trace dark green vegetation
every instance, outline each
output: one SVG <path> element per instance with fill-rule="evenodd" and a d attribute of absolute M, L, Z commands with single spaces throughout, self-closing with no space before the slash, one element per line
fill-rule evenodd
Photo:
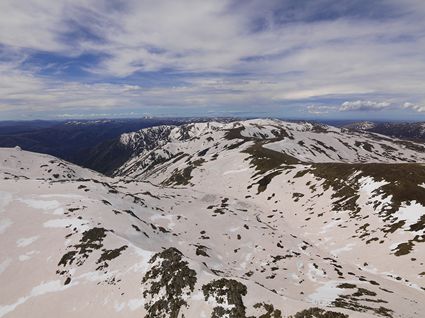
<path fill-rule="evenodd" d="M 231 209 L 227 208 L 229 207 L 229 202 L 228 204 L 229 198 L 223 198 L 220 203 L 219 205 L 211 205 L 206 208 L 209 210 L 214 210 L 211 212 L 213 212 L 212 216 L 215 217 L 219 215 L 224 215 L 227 213 L 234 213 Z"/>
<path fill-rule="evenodd" d="M 148 311 L 146 318 L 177 318 L 179 314 L 181 307 L 188 305 L 184 298 L 192 293 L 197 280 L 196 276 L 196 272 L 188 267 L 188 263 L 182 259 L 182 253 L 175 248 L 168 248 L 161 252 L 154 255 L 149 262 L 152 268 L 144 275 L 142 282 L 144 286 L 143 296 L 147 301 L 144 308 Z"/>
<path fill-rule="evenodd" d="M 282 171 L 275 171 L 264 176 L 257 182 L 258 186 L 258 190 L 257 194 L 258 194 L 265 191 L 266 190 L 268 185 L 272 180 L 274 177 L 282 173 L 280 172 Z"/>
<path fill-rule="evenodd" d="M 71 283 L 71 277 L 67 268 L 75 263 L 76 266 L 82 266 L 94 251 L 101 249 L 102 253 L 96 263 L 100 265 L 95 270 L 103 270 L 109 266 L 108 262 L 120 256 L 122 252 L 127 249 L 127 245 L 112 250 L 102 249 L 104 240 L 108 232 L 110 231 L 100 227 L 96 227 L 83 232 L 80 240 L 78 244 L 69 246 L 67 247 L 68 251 L 61 258 L 58 264 L 58 266 L 65 268 L 61 270 L 57 269 L 57 274 L 66 276 L 65 285 Z"/>
<path fill-rule="evenodd" d="M 270 304 L 262 303 L 258 303 L 254 305 L 254 308 L 259 309 L 261 309 L 266 312 L 257 317 L 259 318 L 282 318 L 282 314 L 280 310 L 274 308 L 274 306 Z"/>
<path fill-rule="evenodd" d="M 256 317 L 251 316 L 247 317 L 246 314 L 246 309 L 242 298 L 247 294 L 247 289 L 245 285 L 235 280 L 231 279 L 222 278 L 213 281 L 207 284 L 202 287 L 202 288 L 206 302 L 211 298 L 219 305 L 215 307 L 214 306 L 211 318 L 219 318 L 225 316 L 231 318 L 282 318 L 281 310 L 275 309 L 273 305 L 264 303 L 258 303 L 254 305 L 254 308 L 263 312 L 260 316 Z"/>
<path fill-rule="evenodd" d="M 376 198 L 374 205 L 378 209 L 378 214 L 386 224 L 380 231 L 387 233 L 392 233 L 406 225 L 404 221 L 396 221 L 393 216 L 403 205 L 415 201 L 425 207 L 425 188 L 419 185 L 425 183 L 425 167 L 420 164 L 394 164 L 372 163 L 359 164 L 339 163 L 315 163 L 306 165 L 306 169 L 297 173 L 295 177 L 301 177 L 308 173 L 313 174 L 322 184 L 324 190 L 332 189 L 333 211 L 349 211 L 351 217 L 361 220 L 360 209 L 357 203 L 359 198 L 360 178 L 369 177 L 377 182 L 382 181 L 387 182 L 373 193 L 372 199 Z M 258 186 L 258 194 L 265 191 L 274 177 L 282 173 L 282 169 L 289 169 L 302 162 L 291 156 L 265 148 L 265 143 L 292 137 L 287 133 L 282 131 L 275 135 L 277 137 L 265 140 L 265 136 L 248 137 L 242 136 L 243 127 L 238 127 L 227 131 L 226 138 L 230 140 L 237 139 L 253 143 L 242 152 L 249 153 L 248 159 L 255 168 L 257 172 L 254 177 L 261 175 L 260 179 L 255 182 Z M 396 256 L 407 255 L 419 243 L 425 242 L 425 235 L 417 234 L 411 239 L 398 245 L 393 251 Z M 410 226 L 408 230 L 417 232 L 425 229 L 425 215 L 414 224 Z M 408 148 L 423 152 L 424 147 L 405 141 L 396 141 Z M 356 146 L 370 152 L 373 151 L 373 145 L 366 142 L 357 142 Z M 370 243 L 379 239 L 377 238 L 367 238 L 365 234 L 361 238 Z M 380 204 L 382 199 L 391 198 L 391 204 Z M 319 132 L 327 133 L 325 129 L 319 125 L 315 128 Z M 323 145 L 326 149 L 330 147 Z M 391 151 L 395 149 L 387 149 Z"/>
<path fill-rule="evenodd" d="M 291 318 L 349 318 L 349 316 L 345 314 L 331 311 L 327 311 L 323 309 L 314 307 L 302 311 L 297 313 L 292 317 L 288 317 Z"/>
<path fill-rule="evenodd" d="M 97 261 L 96 263 L 98 264 L 102 264 L 96 269 L 99 270 L 103 269 L 109 266 L 108 261 L 112 260 L 116 258 L 121 255 L 121 253 L 127 249 L 128 247 L 129 246 L 125 245 L 121 247 L 116 249 L 111 250 L 103 249 L 100 257 Z"/>
<path fill-rule="evenodd" d="M 129 246 L 125 245 L 118 248 L 109 250 L 103 248 L 103 242 L 107 234 L 110 230 L 98 227 L 96 227 L 83 232 L 80 240 L 78 244 L 69 246 L 67 248 L 68 252 L 63 255 L 58 264 L 64 268 L 63 270 L 57 270 L 57 274 L 66 276 L 65 285 L 71 283 L 71 277 L 67 268 L 75 263 L 76 266 L 82 266 L 94 251 L 101 250 L 102 253 L 95 263 L 99 265 L 95 270 L 103 270 L 109 267 L 109 262 L 120 256 L 122 252 L 126 250 Z"/>
<path fill-rule="evenodd" d="M 197 256 L 200 256 L 209 257 L 208 252 L 207 254 L 208 247 L 201 245 L 195 245 L 196 247 L 196 252 L 195 252 Z"/>
<path fill-rule="evenodd" d="M 283 128 L 279 127 L 272 131 L 274 138 L 270 138 L 265 141 L 265 136 L 247 137 L 244 136 L 240 133 L 246 128 L 242 127 L 238 127 L 228 130 L 225 135 L 225 138 L 229 140 L 240 139 L 244 142 L 250 141 L 254 143 L 243 152 L 250 154 L 249 160 L 251 164 L 255 166 L 256 170 L 260 173 L 264 173 L 282 166 L 283 165 L 289 165 L 299 163 L 301 162 L 293 157 L 283 153 L 268 149 L 263 147 L 264 144 L 280 140 L 284 138 L 294 138 L 286 132 Z"/>
<path fill-rule="evenodd" d="M 391 209 L 387 212 L 391 213 L 396 212 L 404 202 L 415 201 L 425 206 L 425 189 L 419 185 L 425 182 L 425 166 L 420 164 L 388 164 L 372 163 L 370 164 L 317 164 L 313 173 L 317 176 L 326 178 L 329 186 L 338 187 L 342 185 L 334 183 L 344 179 L 346 184 L 354 190 L 355 183 L 362 177 L 371 177 L 376 181 L 385 181 L 389 183 L 381 187 L 376 195 L 383 194 L 384 199 L 392 195 L 392 204 Z M 360 173 L 350 180 L 350 178 L 356 172 Z M 417 227 L 412 224 L 412 229 Z"/>
<path fill-rule="evenodd" d="M 310 165 L 307 169 L 297 173 L 294 178 L 301 177 L 307 173 L 313 174 L 322 185 L 325 190 L 332 189 L 333 211 L 349 211 L 351 217 L 361 220 L 360 209 L 357 203 L 359 196 L 360 180 L 365 177 L 371 178 L 376 182 L 386 182 L 372 193 L 371 201 L 378 214 L 385 223 L 380 230 L 386 235 L 394 232 L 403 228 L 406 231 L 419 232 L 425 230 L 425 214 L 415 223 L 405 228 L 405 221 L 397 221 L 394 215 L 402 206 L 412 204 L 409 202 L 416 202 L 425 207 L 425 189 L 421 186 L 425 181 L 425 166 L 421 164 L 387 164 L 379 163 L 357 164 L 335 163 L 318 163 Z M 425 242 L 425 235 L 416 234 L 413 238 L 398 245 L 393 251 L 396 256 L 408 255 L 418 243 Z M 369 235 L 366 228 L 370 225 L 366 223 L 358 229 L 365 233 L 359 237 L 367 242 L 378 241 L 378 238 L 365 238 Z M 382 199 L 391 199 L 391 204 L 382 204 Z"/>
<path fill-rule="evenodd" d="M 172 173 L 171 177 L 167 179 L 164 183 L 166 185 L 187 185 L 190 183 L 191 177 L 192 179 L 191 173 L 194 168 L 193 166 L 189 166 L 181 170 L 179 169 L 175 169 Z"/>
<path fill-rule="evenodd" d="M 376 293 L 367 289 L 358 287 L 353 284 L 342 284 L 336 287 L 354 291 L 350 294 L 346 295 L 341 295 L 331 304 L 337 307 L 344 308 L 355 311 L 364 312 L 371 311 L 378 315 L 386 317 L 392 317 L 393 311 L 380 305 L 380 304 L 387 303 L 387 301 L 379 299 L 374 299 L 377 295 Z M 373 304 L 377 304 L 377 307 L 371 305 Z"/>
<path fill-rule="evenodd" d="M 222 317 L 226 315 L 230 318 L 246 318 L 245 307 L 243 303 L 242 297 L 246 295 L 247 291 L 246 286 L 239 282 L 235 280 L 222 278 L 222 279 L 215 280 L 203 286 L 202 289 L 207 302 L 209 298 L 213 298 L 219 305 L 213 308 L 213 312 L 211 318 L 218 318 Z"/>
<path fill-rule="evenodd" d="M 421 186 L 425 181 L 425 166 L 420 164 L 383 164 L 379 163 L 361 164 L 329 163 L 319 163 L 310 165 L 312 167 L 298 174 L 294 177 L 299 177 L 307 173 L 312 173 L 319 181 L 323 180 L 322 185 L 325 190 L 330 188 L 334 190 L 332 197 L 334 199 L 332 208 L 336 211 L 349 211 L 351 217 L 361 219 L 360 213 L 360 207 L 356 204 L 359 197 L 360 180 L 364 177 L 369 177 L 378 182 L 382 181 L 387 183 L 373 192 L 371 200 L 376 197 L 376 199 L 373 203 L 376 208 L 379 215 L 383 220 L 386 223 L 381 230 L 385 233 L 392 233 L 400 229 L 405 225 L 404 221 L 397 221 L 392 215 L 396 212 L 404 205 L 409 205 L 413 200 L 425 207 L 425 189 Z M 412 239 L 398 245 L 394 250 L 394 255 L 399 256 L 406 255 L 412 250 L 417 243 L 425 242 L 425 235 L 416 234 Z M 415 223 L 405 230 L 417 232 L 425 229 L 425 214 Z M 387 198 L 391 198 L 391 204 L 387 205 L 381 205 L 381 200 Z"/>
<path fill-rule="evenodd" d="M 293 138 L 290 134 L 280 127 L 276 127 L 272 132 L 274 136 L 273 138 L 266 138 L 266 136 L 260 134 L 260 135 L 252 137 L 245 137 L 240 133 L 246 128 L 242 127 L 239 127 L 228 130 L 226 133 L 225 138 L 229 140 L 237 139 L 241 139 L 241 142 L 234 144 L 234 147 L 227 149 L 232 149 L 238 147 L 248 141 L 253 143 L 241 152 L 246 153 L 250 156 L 246 159 L 249 160 L 251 165 L 255 167 L 256 173 L 253 177 L 268 173 L 268 174 L 264 176 L 257 182 L 258 186 L 258 193 L 264 192 L 267 188 L 267 185 L 271 182 L 273 178 L 281 173 L 281 171 L 275 169 L 291 169 L 293 164 L 301 163 L 299 160 L 285 153 L 280 152 L 265 148 L 264 145 L 268 143 L 280 140 L 284 138 Z"/>
<path fill-rule="evenodd" d="M 227 130 L 225 137 L 227 140 L 231 140 L 238 139 L 247 140 L 247 138 L 243 136 L 242 135 L 241 133 L 245 128 L 243 126 L 237 127 Z"/>
<path fill-rule="evenodd" d="M 82 233 L 82 237 L 79 244 L 71 246 L 72 250 L 63 255 L 61 259 L 57 265 L 62 266 L 72 265 L 75 260 L 77 266 L 81 266 L 93 251 L 97 250 L 103 247 L 103 241 L 108 231 L 103 228 L 99 228 L 95 227 Z"/>
<path fill-rule="evenodd" d="M 369 177 L 377 182 L 384 181 L 386 184 L 377 189 L 372 195 L 373 204 L 379 215 L 386 224 L 380 229 L 385 235 L 401 229 L 405 226 L 405 221 L 398 221 L 393 215 L 403 206 L 415 201 L 425 207 L 425 188 L 420 185 L 425 183 L 425 168 L 422 164 L 407 163 L 399 164 L 365 163 L 352 164 L 348 163 L 315 163 L 306 165 L 306 169 L 297 173 L 295 177 L 301 177 L 308 173 L 313 174 L 322 184 L 324 190 L 333 189 L 332 201 L 333 211 L 349 211 L 350 217 L 360 220 L 365 216 L 360 216 L 360 207 L 357 202 L 359 198 L 360 180 L 364 177 Z M 252 143 L 243 152 L 249 154 L 248 159 L 257 172 L 253 177 L 261 176 L 255 183 L 258 187 L 257 194 L 264 192 L 274 177 L 282 173 L 283 169 L 290 169 L 301 162 L 295 158 L 284 153 L 274 151 L 264 147 L 266 143 L 293 137 L 282 129 L 272 137 L 259 134 L 252 137 L 246 137 L 242 135 L 244 127 L 236 127 L 226 132 L 225 138 L 231 140 L 238 139 L 244 143 L 248 142 Z M 405 230 L 419 233 L 405 242 L 400 243 L 393 251 L 394 255 L 401 256 L 409 254 L 415 247 L 419 243 L 425 242 L 425 236 L 418 231 L 425 230 L 425 215 Z M 425 147 L 406 141 L 395 140 L 395 142 L 415 151 L 423 152 Z M 374 146 L 367 142 L 356 142 L 355 146 L 370 152 L 374 152 Z M 369 243 L 380 240 L 376 237 L 370 238 L 365 227 L 360 238 Z M 313 130 L 320 133 L 326 133 L 326 128 L 317 124 Z M 380 144 L 386 147 L 390 157 L 395 148 Z M 386 198 L 391 198 L 391 204 L 381 204 Z M 322 147 L 334 151 L 336 150 L 331 147 L 321 143 Z M 377 144 L 381 140 L 370 134 L 370 138 L 377 138 Z M 294 197 L 295 201 L 299 201 L 299 197 Z M 249 184 L 248 189 L 253 186 Z"/>
<path fill-rule="evenodd" d="M 284 164 L 288 169 L 288 165 L 292 165 L 294 164 L 301 163 L 299 160 L 287 154 L 268 149 L 262 146 L 265 144 L 261 142 L 257 142 L 251 146 L 247 148 L 244 152 L 250 155 L 249 159 L 251 164 L 255 167 L 259 174 L 265 173 L 277 168 L 281 168 Z"/>
<path fill-rule="evenodd" d="M 351 212 L 350 215 L 355 218 L 360 210 L 356 203 L 359 196 L 358 191 L 359 185 L 349 178 L 356 172 L 356 168 L 353 168 L 351 164 L 327 163 L 323 164 L 315 164 L 311 165 L 311 169 L 302 171 L 305 173 L 310 172 L 316 177 L 323 181 L 322 185 L 325 190 L 332 189 L 335 191 L 332 195 L 332 199 L 337 199 L 333 204 L 333 210 L 340 211 L 347 210 Z"/>
<path fill-rule="evenodd" d="M 205 160 L 201 158 L 192 162 L 188 160 L 188 166 L 181 170 L 179 169 L 175 169 L 172 173 L 171 177 L 170 177 L 163 182 L 164 185 L 189 185 L 192 178 L 191 172 L 197 167 L 200 167 L 205 161 Z"/>

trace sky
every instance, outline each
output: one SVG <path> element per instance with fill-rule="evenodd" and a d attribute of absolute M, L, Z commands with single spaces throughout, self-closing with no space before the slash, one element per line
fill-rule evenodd
<path fill-rule="evenodd" d="M 293 119 L 425 120 L 425 0 L 104 0 L 0 0 L 0 120 L 53 119 L 158 116 L 208 116 L 275 117 Z"/>

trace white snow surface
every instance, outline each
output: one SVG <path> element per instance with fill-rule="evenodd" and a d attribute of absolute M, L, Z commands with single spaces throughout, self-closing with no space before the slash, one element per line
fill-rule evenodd
<path fill-rule="evenodd" d="M 385 205 L 374 207 L 386 182 L 364 175 L 355 182 L 359 192 L 357 214 L 334 208 L 336 189 L 323 187 L 323 180 L 309 172 L 312 163 L 335 162 L 355 163 L 366 162 L 395 163 L 425 161 L 424 153 L 378 135 L 347 132 L 341 129 L 308 123 L 291 123 L 268 119 L 228 123 L 211 122 L 187 125 L 183 128 L 165 126 L 122 135 L 120 142 L 135 149 L 134 155 L 109 178 L 50 156 L 14 149 L 0 149 L 0 317 L 42 317 L 51 316 L 72 317 L 144 317 L 147 313 L 145 306 L 149 303 L 142 293 L 148 288 L 141 281 L 154 264 L 148 260 L 168 247 L 178 248 L 188 267 L 196 272 L 197 280 L 193 292 L 186 297 L 188 305 L 180 310 L 187 317 L 209 317 L 217 302 L 212 296 L 205 302 L 202 286 L 220 278 L 234 279 L 247 286 L 247 295 L 242 297 L 248 314 L 260 315 L 261 311 L 253 308 L 257 302 L 271 303 L 287 317 L 301 310 L 318 306 L 328 310 L 344 312 L 355 318 L 377 317 L 373 309 L 362 312 L 333 307 L 333 302 L 341 296 L 354 294 L 360 287 L 377 295 L 363 297 L 358 303 L 375 309 L 382 306 L 391 310 L 394 317 L 407 318 L 421 318 L 425 309 L 424 300 L 425 276 L 421 274 L 425 257 L 425 251 L 419 242 L 414 242 L 410 255 L 396 256 L 391 250 L 423 233 L 409 230 L 410 226 L 419 222 L 424 213 L 424 207 L 417 201 L 406 202 L 389 218 L 380 209 Z M 278 165 L 267 171 L 258 170 L 250 151 L 259 141 L 264 148 L 289 155 L 300 161 L 296 164 Z M 100 245 L 85 253 L 78 253 L 79 247 L 95 232 L 99 234 L 91 244 Z M 177 183 L 177 175 L 190 167 L 190 175 L 186 183 Z M 121 250 L 120 254 L 104 263 L 102 256 L 104 252 Z M 401 220 L 405 222 L 400 231 L 384 232 L 388 227 Z M 262 177 L 275 172 L 264 190 L 259 187 Z M 354 288 L 342 288 L 343 283 L 353 284 Z M 392 205 L 392 197 L 386 197 L 385 204 Z M 230 309 L 231 305 L 224 301 L 223 306 Z M 73 263 L 66 261 L 74 254 Z M 366 298 L 386 301 L 381 303 Z"/>

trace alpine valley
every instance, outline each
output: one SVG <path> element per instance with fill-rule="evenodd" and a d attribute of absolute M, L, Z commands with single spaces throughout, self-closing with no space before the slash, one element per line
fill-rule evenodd
<path fill-rule="evenodd" d="M 0 317 L 43 317 L 250 318 L 364 318 L 369 317 L 424 318 L 425 307 L 425 144 L 382 135 L 364 129 L 356 130 L 305 122 L 295 123 L 269 119 L 255 119 L 247 121 L 187 123 L 178 126 L 162 125 L 131 132 L 93 147 L 80 159 L 88 168 L 84 168 L 49 155 L 25 151 L 18 148 L 0 148 Z"/>

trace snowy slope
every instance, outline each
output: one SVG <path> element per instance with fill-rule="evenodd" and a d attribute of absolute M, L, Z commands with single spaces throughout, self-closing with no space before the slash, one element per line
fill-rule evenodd
<path fill-rule="evenodd" d="M 371 134 L 354 133 L 327 126 L 266 120 L 253 120 L 244 122 L 191 124 L 179 127 L 164 127 L 122 135 L 121 142 L 134 150 L 128 161 L 109 178 L 47 156 L 10 149 L 0 150 L 0 287 L 0 317 L 43 317 L 59 313 L 65 317 L 109 316 L 142 317 L 317 317 L 421 317 L 424 310 L 425 276 L 424 269 L 425 253 L 422 244 L 425 240 L 425 169 L 421 164 L 404 162 L 424 162 L 423 146 Z M 325 316 L 319 308 L 334 312 Z"/>
<path fill-rule="evenodd" d="M 70 180 L 80 179 L 99 178 L 101 175 L 91 170 L 82 168 L 78 166 L 48 155 L 34 153 L 22 150 L 18 147 L 13 148 L 0 148 L 0 159 L 1 167 L 0 176 L 4 179 L 14 179 L 18 180 L 23 179 L 34 179 L 63 180 L 65 179 Z"/>
<path fill-rule="evenodd" d="M 190 124 L 177 127 L 170 127 L 169 131 L 161 127 L 155 132 L 155 128 L 122 135 L 120 141 L 134 150 L 128 161 L 114 172 L 117 176 L 144 177 L 144 171 L 151 175 L 153 166 L 174 161 L 182 161 L 197 155 L 205 160 L 219 155 L 223 150 L 237 152 L 245 151 L 255 144 L 261 143 L 264 148 L 285 154 L 292 162 L 297 161 L 307 163 L 330 162 L 345 162 L 349 163 L 372 162 L 388 163 L 409 162 L 425 162 L 425 146 L 421 144 L 394 139 L 375 134 L 355 132 L 324 125 L 305 123 L 293 123 L 274 120 L 260 120 L 256 119 L 242 122 L 222 123 L 214 122 Z M 146 148 L 146 140 L 156 140 Z"/>
<path fill-rule="evenodd" d="M 40 166 L 56 159 L 51 157 L 23 152 L 12 149 L 2 149 L 2 158 L 19 158 L 20 163 L 14 178 L 6 177 L 2 179 L 0 191 L 0 231 L 1 239 L 0 264 L 1 298 L 0 317 L 42 317 L 60 314 L 64 317 L 86 317 L 96 315 L 138 317 L 147 314 L 151 317 L 160 317 L 158 312 L 148 313 L 144 306 L 161 300 L 162 296 L 150 291 L 150 286 L 155 279 L 149 279 L 149 273 L 154 270 L 159 260 L 171 258 L 171 268 L 188 266 L 196 279 L 195 289 L 189 290 L 193 297 L 187 302 L 191 305 L 180 309 L 188 316 L 194 316 L 201 311 L 210 312 L 213 308 L 202 297 L 202 286 L 212 282 L 217 278 L 209 267 L 201 263 L 202 256 L 197 255 L 196 237 L 199 233 L 188 235 L 182 233 L 189 215 L 182 217 L 178 208 L 175 214 L 170 213 L 171 208 L 188 199 L 169 200 L 181 195 L 170 190 L 155 194 L 158 188 L 144 182 L 131 185 L 107 178 L 53 180 Z M 274 294 L 251 282 L 250 293 L 262 293 L 264 301 L 279 300 Z M 15 176 L 22 168 L 30 171 L 36 176 Z M 174 273 L 177 286 L 181 278 L 178 273 Z M 71 165 L 62 167 L 66 171 L 74 169 Z M 2 164 L 1 168 L 10 171 L 10 167 Z M 149 263 L 157 252 L 156 262 Z M 46 173 L 46 179 L 40 178 L 41 173 Z M 176 246 L 180 252 L 168 248 Z M 181 251 L 194 259 L 187 258 Z M 180 297 L 177 292 L 173 297 Z M 182 292 L 181 299 L 186 297 Z"/>

